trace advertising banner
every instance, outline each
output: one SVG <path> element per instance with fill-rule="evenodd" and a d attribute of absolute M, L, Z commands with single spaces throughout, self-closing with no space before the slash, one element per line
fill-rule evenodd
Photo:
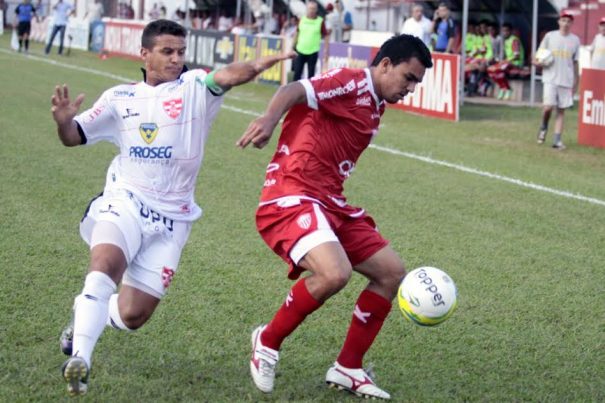
<path fill-rule="evenodd" d="M 596 69 L 584 68 L 580 80 L 580 97 L 578 119 L 578 143 L 584 145 L 602 148 L 605 148 L 605 71 Z"/>
<path fill-rule="evenodd" d="M 459 70 L 459 56 L 455 55 L 440 53 L 432 53 L 433 61 L 433 68 L 426 70 L 422 83 L 418 85 L 413 93 L 408 95 L 401 101 L 393 106 L 396 108 L 428 116 L 455 121 L 459 120 L 458 84 Z"/>
<path fill-rule="evenodd" d="M 135 21 L 106 19 L 105 31 L 104 50 L 111 56 L 115 55 L 138 59 L 140 55 L 141 39 L 143 30 L 147 22 L 139 21 Z"/>
<path fill-rule="evenodd" d="M 91 24 L 91 37 L 90 50 L 97 53 L 101 52 L 104 46 L 105 27 L 105 23 L 101 21 L 96 21 Z"/>
<path fill-rule="evenodd" d="M 239 62 L 244 62 L 254 60 L 257 56 L 257 49 L 258 37 L 253 35 L 238 35 L 236 41 L 237 45 L 236 49 L 236 60 Z"/>
<path fill-rule="evenodd" d="M 354 45 L 350 45 L 343 43 L 335 43 L 330 43 L 329 47 L 328 64 L 327 69 L 347 67 L 352 68 L 364 68 L 369 66 L 372 60 L 373 48 L 365 46 Z"/>
<path fill-rule="evenodd" d="M 284 42 L 282 37 L 276 36 L 263 35 L 259 36 L 258 43 L 259 49 L 258 56 L 261 57 L 273 55 L 278 55 L 282 53 Z M 283 63 L 278 63 L 258 76 L 258 81 L 260 82 L 278 85 L 285 81 L 285 71 Z"/>
<path fill-rule="evenodd" d="M 189 68 L 202 68 L 208 70 L 219 68 L 233 62 L 235 54 L 235 36 L 229 33 L 213 31 L 188 30 L 187 45 L 186 63 Z"/>
<path fill-rule="evenodd" d="M 47 38 L 47 34 L 49 30 L 49 25 L 52 19 L 47 17 L 48 18 L 40 19 L 39 23 L 34 17 L 31 22 L 30 40 L 41 42 L 46 42 Z"/>

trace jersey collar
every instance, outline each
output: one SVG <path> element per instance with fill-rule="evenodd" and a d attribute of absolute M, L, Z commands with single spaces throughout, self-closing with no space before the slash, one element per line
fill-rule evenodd
<path fill-rule="evenodd" d="M 375 92 L 371 75 L 370 69 L 368 68 L 364 68 L 364 70 L 370 91 L 371 94 L 374 100 L 377 107 L 378 109 L 384 101 L 380 101 L 378 97 Z"/>
<path fill-rule="evenodd" d="M 140 69 L 143 75 L 143 82 L 146 82 L 146 72 L 145 68 L 141 67 Z M 183 68 L 179 76 L 183 74 L 188 71 L 188 67 L 185 65 L 183 65 Z"/>

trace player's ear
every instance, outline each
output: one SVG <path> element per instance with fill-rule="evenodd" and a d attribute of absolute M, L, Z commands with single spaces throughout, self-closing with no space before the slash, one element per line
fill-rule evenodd
<path fill-rule="evenodd" d="M 143 61 L 145 61 L 147 56 L 149 52 L 149 50 L 144 47 L 141 47 L 140 52 L 140 56 Z"/>
<path fill-rule="evenodd" d="M 379 63 L 379 67 L 380 66 L 382 72 L 386 72 L 391 64 L 391 59 L 388 57 L 383 57 Z"/>

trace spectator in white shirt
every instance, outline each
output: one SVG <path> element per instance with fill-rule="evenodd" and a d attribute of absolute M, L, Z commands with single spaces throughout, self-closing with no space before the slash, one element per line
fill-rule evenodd
<path fill-rule="evenodd" d="M 432 27 L 432 22 L 423 15 L 423 7 L 419 4 L 413 4 L 411 10 L 411 17 L 405 20 L 400 33 L 403 34 L 408 34 L 420 38 L 428 48 L 430 47 Z"/>

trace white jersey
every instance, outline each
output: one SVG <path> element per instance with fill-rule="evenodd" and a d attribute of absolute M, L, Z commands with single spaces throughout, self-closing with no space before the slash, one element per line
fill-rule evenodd
<path fill-rule="evenodd" d="M 177 80 L 161 84 L 154 87 L 142 82 L 126 85 L 119 85 L 105 91 L 93 107 L 74 118 L 81 128 L 87 144 L 93 144 L 103 140 L 111 142 L 118 146 L 120 152 L 113 160 L 107 172 L 105 192 L 124 189 L 133 193 L 152 209 L 169 218 L 184 221 L 193 221 L 201 216 L 201 208 L 194 202 L 194 193 L 197 177 L 203 158 L 204 148 L 210 127 L 220 108 L 223 97 L 212 93 L 205 84 L 206 72 L 202 70 L 193 70 L 182 74 Z"/>

